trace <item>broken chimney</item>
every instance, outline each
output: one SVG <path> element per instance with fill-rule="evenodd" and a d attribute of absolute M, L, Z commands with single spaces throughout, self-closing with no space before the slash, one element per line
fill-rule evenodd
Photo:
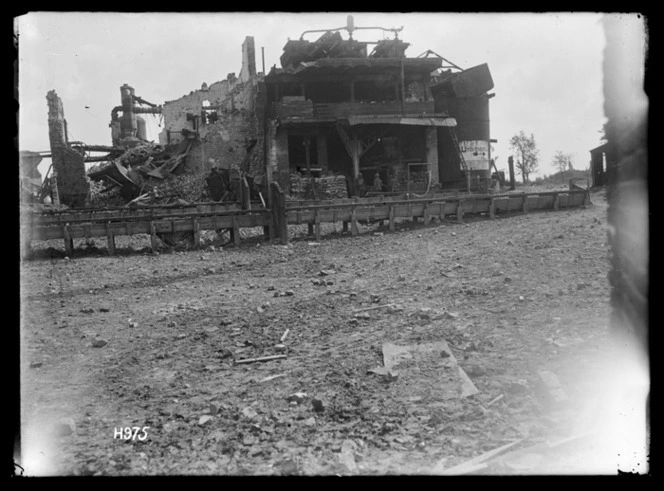
<path fill-rule="evenodd" d="M 81 207 L 85 205 L 89 192 L 89 184 L 86 178 L 85 159 L 83 154 L 71 148 L 68 141 L 66 121 L 64 115 L 62 102 L 53 89 L 47 93 L 48 115 L 49 135 L 53 168 L 57 177 L 57 185 L 60 202 L 65 205 L 72 207 Z"/>

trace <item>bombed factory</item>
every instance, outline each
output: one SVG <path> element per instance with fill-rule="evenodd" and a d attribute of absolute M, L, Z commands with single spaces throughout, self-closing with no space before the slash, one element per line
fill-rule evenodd
<path fill-rule="evenodd" d="M 110 110 L 110 146 L 69 140 L 62 101 L 53 90 L 47 94 L 50 152 L 21 152 L 24 200 L 73 208 L 223 202 L 247 206 L 253 201 L 268 203 L 271 183 L 276 181 L 289 199 L 331 199 L 383 195 L 423 195 L 434 192 L 487 191 L 492 183 L 489 101 L 494 84 L 487 64 L 463 69 L 430 49 L 416 57 L 406 55 L 409 43 L 399 38 L 401 28 L 355 26 L 351 15 L 345 27 L 309 30 L 285 43 L 278 68 L 258 70 L 254 37 L 247 36 L 241 46 L 242 60 L 239 75 L 230 72 L 225 79 L 201 87 L 180 98 L 156 104 L 136 95 L 136 89 L 128 84 L 120 86 L 120 104 Z M 162 127 L 158 143 L 146 139 L 146 114 L 158 117 Z M 354 40 L 353 34 L 361 29 L 384 35 L 375 42 Z M 51 157 L 52 163 L 41 186 L 36 168 L 44 157 Z"/>

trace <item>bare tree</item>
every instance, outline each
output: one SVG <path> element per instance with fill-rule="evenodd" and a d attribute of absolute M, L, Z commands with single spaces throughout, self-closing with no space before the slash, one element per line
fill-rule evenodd
<path fill-rule="evenodd" d="M 518 134 L 513 136 L 510 140 L 510 146 L 514 151 L 517 158 L 515 162 L 516 167 L 522 175 L 524 185 L 528 182 L 529 176 L 532 172 L 536 172 L 538 167 L 539 154 L 533 134 L 528 136 L 521 130 Z"/>
<path fill-rule="evenodd" d="M 565 176 L 564 174 L 566 170 L 571 167 L 571 154 L 567 154 L 559 150 L 555 154 L 553 158 L 553 162 L 554 166 L 559 172 L 564 183 L 565 181 Z"/>

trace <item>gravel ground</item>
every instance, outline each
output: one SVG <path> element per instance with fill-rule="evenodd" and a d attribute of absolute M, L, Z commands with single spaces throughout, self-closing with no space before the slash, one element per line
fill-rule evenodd
<path fill-rule="evenodd" d="M 149 237 L 118 238 L 119 255 L 108 257 L 103 243 L 75 251 L 73 258 L 65 258 L 60 244 L 41 244 L 21 267 L 21 376 L 24 465 L 27 474 L 88 475 L 427 474 L 459 464 L 488 450 L 519 440 L 516 449 L 573 434 L 589 416 L 588 401 L 606 395 L 611 382 L 606 370 L 614 348 L 608 333 L 609 299 L 605 196 L 592 194 L 593 207 L 451 223 L 401 223 L 397 232 L 365 227 L 357 239 L 325 227 L 320 243 L 306 237 L 306 225 L 288 246 L 270 245 L 246 235 L 240 247 L 221 247 L 229 238 L 205 235 L 205 249 L 148 251 Z M 411 346 L 444 342 L 477 389 L 477 394 L 462 398 L 453 386 L 458 380 L 436 359 L 423 357 L 398 368 L 394 377 L 368 372 L 382 365 L 383 343 Z M 541 369 L 557 374 L 568 400 L 555 406 L 537 376 Z M 283 354 L 287 357 L 265 362 L 235 364 L 237 360 Z M 589 459 L 573 461 L 576 471 L 590 471 Z M 132 439 L 118 438 L 118 430 L 135 426 Z M 516 472 L 514 467 L 502 466 L 500 473 Z M 609 456 L 599 467 L 614 464 Z"/>

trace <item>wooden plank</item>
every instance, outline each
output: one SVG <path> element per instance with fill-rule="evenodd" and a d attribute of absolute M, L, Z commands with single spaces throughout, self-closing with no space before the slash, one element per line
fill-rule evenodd
<path fill-rule="evenodd" d="M 470 473 L 480 469 L 486 467 L 485 463 L 489 461 L 525 440 L 524 438 L 523 438 L 504 445 L 495 449 L 485 452 L 482 454 L 460 464 L 447 469 L 443 468 L 442 463 L 439 463 L 434 469 L 434 473 L 440 475 L 458 475 Z"/>
<path fill-rule="evenodd" d="M 257 358 L 251 358 L 239 360 L 235 360 L 235 364 L 244 364 L 249 363 L 269 361 L 288 358 L 287 357 L 287 355 L 270 355 L 272 356 L 268 356 Z"/>
<path fill-rule="evenodd" d="M 541 196 L 539 200 L 538 207 L 539 210 L 547 210 L 552 208 L 554 199 L 553 196 Z"/>
<path fill-rule="evenodd" d="M 321 241 L 321 225 L 320 221 L 319 210 L 316 210 L 314 214 L 315 228 L 315 236 L 317 241 Z"/>
<path fill-rule="evenodd" d="M 393 232 L 395 231 L 395 212 L 394 205 L 390 205 L 389 208 L 389 230 Z"/>
<path fill-rule="evenodd" d="M 115 237 L 113 232 L 110 226 L 110 222 L 108 222 L 106 227 L 107 231 L 107 247 L 109 255 L 115 255 Z"/>

